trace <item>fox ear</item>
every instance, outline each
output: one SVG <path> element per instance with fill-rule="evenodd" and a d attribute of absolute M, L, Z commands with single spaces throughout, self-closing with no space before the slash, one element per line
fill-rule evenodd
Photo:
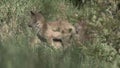
<path fill-rule="evenodd" d="M 32 11 L 30 11 L 31 15 L 34 16 L 36 14 Z"/>

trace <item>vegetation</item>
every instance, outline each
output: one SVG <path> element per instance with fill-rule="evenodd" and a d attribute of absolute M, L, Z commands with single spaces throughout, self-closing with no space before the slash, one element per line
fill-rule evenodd
<path fill-rule="evenodd" d="M 1 0 L 0 3 L 0 68 L 119 68 L 120 66 L 120 14 L 120 4 L 119 0 L 68 0 Z M 30 11 L 41 11 L 44 15 L 47 20 L 48 21 L 57 20 L 55 19 L 61 18 L 69 20 L 73 24 L 82 19 L 84 19 L 87 23 L 87 31 L 86 33 L 91 35 L 95 38 L 91 38 L 92 42 L 88 40 L 85 44 L 79 45 L 75 43 L 74 43 L 70 45 L 72 46 L 63 51 L 59 50 L 55 50 L 51 48 L 46 44 L 40 44 L 40 42 L 35 33 L 28 26 L 29 21 L 30 23 Z"/>

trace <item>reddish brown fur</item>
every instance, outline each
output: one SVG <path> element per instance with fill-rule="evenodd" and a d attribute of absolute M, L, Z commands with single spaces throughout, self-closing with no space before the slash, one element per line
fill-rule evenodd
<path fill-rule="evenodd" d="M 37 35 L 38 35 L 43 38 L 47 40 L 46 42 L 51 43 L 49 44 L 56 48 L 58 48 L 62 46 L 62 42 L 64 41 L 60 42 L 57 41 L 56 43 L 53 39 L 55 39 L 64 40 L 61 38 L 68 36 L 68 38 L 71 34 L 72 36 L 72 33 L 76 30 L 74 28 L 68 21 L 64 20 L 59 20 L 51 22 L 46 22 L 44 18 L 41 13 L 37 13 L 31 12 L 32 16 L 32 20 L 33 19 L 29 26 L 33 28 L 33 29 L 37 29 Z M 71 33 L 70 31 L 69 33 L 69 29 L 72 29 Z M 65 33 L 62 33 L 63 32 Z"/>

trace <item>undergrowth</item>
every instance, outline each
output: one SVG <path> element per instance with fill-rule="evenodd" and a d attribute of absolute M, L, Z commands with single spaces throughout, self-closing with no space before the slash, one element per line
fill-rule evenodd
<path fill-rule="evenodd" d="M 108 0 L 97 0 L 99 1 L 94 0 L 88 1 L 90 0 L 79 0 L 81 1 L 75 0 L 1 0 L 0 3 L 0 68 L 119 68 L 120 66 L 120 58 L 119 54 L 120 46 L 120 21 L 119 17 L 120 15 L 117 8 L 117 3 L 119 3 L 119 1 L 118 1 L 114 3 L 114 0 L 106 1 Z M 41 11 L 44 15 L 44 17 L 48 20 L 46 21 L 51 21 L 56 20 L 60 18 L 65 19 L 69 21 L 73 24 L 82 19 L 83 19 L 87 22 L 88 28 L 87 33 L 95 37 L 92 42 L 93 43 L 89 42 L 89 41 L 82 45 L 74 43 L 68 48 L 65 50 L 55 50 L 47 46 L 49 46 L 50 45 L 44 43 L 40 45 L 40 42 L 36 35 L 28 26 L 30 22 L 30 11 L 37 11 L 37 12 Z"/>

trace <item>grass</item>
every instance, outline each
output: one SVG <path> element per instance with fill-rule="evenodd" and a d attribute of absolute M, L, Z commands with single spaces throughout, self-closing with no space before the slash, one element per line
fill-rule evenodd
<path fill-rule="evenodd" d="M 104 7 L 100 5 L 97 1 L 94 0 L 90 2 L 91 1 L 84 0 L 86 1 L 83 6 L 80 7 L 73 4 L 72 3 L 71 1 L 67 0 L 1 0 L 0 5 L 0 68 L 119 68 L 120 66 L 120 57 L 115 49 L 115 47 L 119 47 L 119 37 L 120 39 L 119 31 L 120 27 L 118 26 L 120 25 L 119 20 L 119 15 L 117 18 L 117 14 L 115 17 L 108 12 L 113 12 L 108 8 L 113 6 L 104 5 Z M 79 45 L 75 43 L 72 44 L 72 46 L 63 51 L 57 50 L 55 50 L 51 48 L 46 44 L 40 44 L 39 40 L 36 36 L 34 32 L 28 27 L 28 23 L 30 22 L 30 11 L 42 11 L 47 21 L 52 21 L 60 18 L 69 20 L 70 22 L 74 24 L 75 23 L 82 18 L 86 20 L 88 25 L 88 34 L 92 33 L 90 32 L 95 32 L 92 34 L 96 37 L 93 43 L 88 42 L 83 45 Z"/>

